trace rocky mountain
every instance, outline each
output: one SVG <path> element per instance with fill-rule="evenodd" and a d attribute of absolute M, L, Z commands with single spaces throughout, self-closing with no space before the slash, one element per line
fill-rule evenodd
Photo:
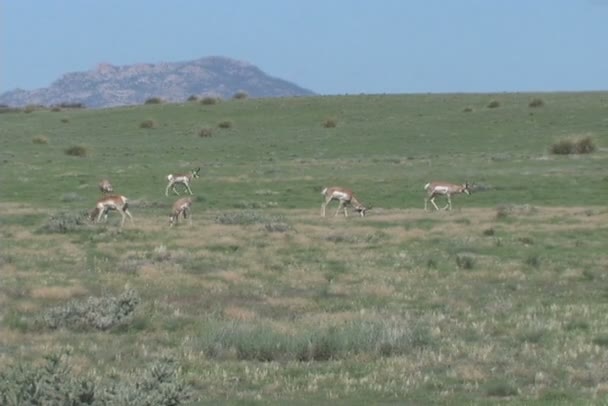
<path fill-rule="evenodd" d="M 142 104 L 149 98 L 157 97 L 169 102 L 182 102 L 191 96 L 212 96 L 231 99 L 237 92 L 245 92 L 250 98 L 277 97 L 314 95 L 311 91 L 284 80 L 269 76 L 252 64 L 223 57 L 206 57 L 197 60 L 173 63 L 141 64 L 122 66 L 116 66 L 109 64 L 100 64 L 93 70 L 66 74 L 48 87 L 29 91 L 18 89 L 0 94 L 0 104 L 16 107 L 22 107 L 28 105 L 42 105 L 47 106 L 79 103 L 91 108 L 99 108 L 126 105 Z"/>

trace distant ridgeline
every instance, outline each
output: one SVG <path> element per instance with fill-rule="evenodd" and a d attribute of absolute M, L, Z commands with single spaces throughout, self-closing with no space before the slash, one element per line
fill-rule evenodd
<path fill-rule="evenodd" d="M 197 60 L 173 63 L 142 64 L 115 66 L 106 63 L 100 64 L 92 71 L 67 73 L 48 87 L 29 91 L 20 89 L 13 90 L 0 95 L 0 105 L 7 107 L 20 107 L 37 105 L 48 106 L 65 106 L 99 108 L 126 105 L 141 104 L 152 98 L 169 102 L 183 102 L 194 97 L 209 96 L 225 99 L 235 97 L 286 97 L 315 95 L 312 91 L 305 89 L 285 80 L 269 76 L 252 64 L 223 57 L 205 57 Z"/>

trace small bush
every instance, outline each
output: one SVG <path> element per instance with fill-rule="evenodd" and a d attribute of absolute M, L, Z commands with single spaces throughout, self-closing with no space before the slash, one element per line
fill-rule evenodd
<path fill-rule="evenodd" d="M 213 130 L 210 128 L 202 128 L 199 132 L 199 137 L 204 138 L 211 137 L 213 134 Z"/>
<path fill-rule="evenodd" d="M 322 124 L 324 128 L 333 128 L 337 127 L 337 120 L 333 118 L 328 118 L 324 120 Z"/>
<path fill-rule="evenodd" d="M 238 91 L 238 92 L 234 94 L 233 99 L 238 99 L 236 100 L 242 99 L 246 99 L 248 98 L 248 94 L 244 91 Z"/>
<path fill-rule="evenodd" d="M 88 223 L 86 210 L 80 212 L 60 212 L 52 216 L 48 219 L 46 224 L 41 227 L 40 231 L 48 233 L 66 233 L 82 229 Z"/>
<path fill-rule="evenodd" d="M 61 119 L 60 121 L 65 124 L 65 123 L 69 123 L 71 121 L 67 118 L 61 118 Z"/>
<path fill-rule="evenodd" d="M 140 128 L 147 129 L 153 129 L 158 127 L 158 123 L 155 120 L 149 119 L 148 120 L 144 120 L 144 121 L 140 123 Z"/>
<path fill-rule="evenodd" d="M 579 154 L 585 154 L 594 152 L 596 150 L 596 146 L 595 146 L 591 137 L 587 136 L 580 139 L 576 142 L 576 152 Z"/>
<path fill-rule="evenodd" d="M 227 120 L 223 120 L 225 121 L 221 121 L 218 125 L 219 128 L 224 129 L 228 129 L 232 128 L 233 125 L 231 121 Z"/>
<path fill-rule="evenodd" d="M 527 266 L 534 268 L 539 268 L 541 263 L 540 258 L 538 255 L 532 254 L 533 255 L 529 255 L 524 261 Z"/>
<path fill-rule="evenodd" d="M 73 146 L 71 147 L 70 147 L 65 150 L 65 154 L 69 155 L 70 156 L 85 157 L 88 155 L 88 151 L 86 147 L 82 146 Z"/>
<path fill-rule="evenodd" d="M 45 356 L 46 363 L 40 366 L 33 363 L 21 362 L 16 365 L 6 365 L 0 373 L 0 405 L 65 405 L 146 406 L 150 405 L 161 406 L 178 406 L 187 403 L 191 397 L 191 386 L 186 384 L 175 361 L 168 358 L 159 359 L 143 370 L 133 371 L 124 380 L 113 377 L 106 379 L 94 379 L 90 373 L 74 372 L 68 363 L 68 350 L 58 353 Z M 128 379 L 132 376 L 136 379 Z"/>
<path fill-rule="evenodd" d="M 265 230 L 269 232 L 286 232 L 288 231 L 292 228 L 289 224 L 281 222 L 269 222 L 264 225 Z"/>
<path fill-rule="evenodd" d="M 597 149 L 591 137 L 587 136 L 579 139 L 578 140 L 566 139 L 561 140 L 551 145 L 550 150 L 551 153 L 559 155 L 580 154 L 585 154 L 594 152 Z"/>
<path fill-rule="evenodd" d="M 489 108 L 491 109 L 500 107 L 500 102 L 496 100 L 491 100 L 487 106 L 487 108 Z"/>
<path fill-rule="evenodd" d="M 475 266 L 475 258 L 472 256 L 468 254 L 459 254 L 457 255 L 456 256 L 456 263 L 459 269 L 472 270 Z"/>
<path fill-rule="evenodd" d="M 487 385 L 486 390 L 486 395 L 493 397 L 510 397 L 518 395 L 518 389 L 509 382 L 501 381 L 497 381 L 491 383 Z"/>
<path fill-rule="evenodd" d="M 144 103 L 145 104 L 147 105 L 152 104 L 162 104 L 163 102 L 163 100 L 159 97 L 151 97 L 147 99 L 146 99 Z"/>
<path fill-rule="evenodd" d="M 464 112 L 468 113 L 473 112 L 473 108 L 469 107 L 465 107 L 463 110 L 463 112 Z"/>
<path fill-rule="evenodd" d="M 105 331 L 117 326 L 122 325 L 130 321 L 135 310 L 140 300 L 135 291 L 131 290 L 127 290 L 119 296 L 90 297 L 85 300 L 72 300 L 65 305 L 52 308 L 43 316 L 43 324 L 52 329 L 65 328 L 75 331 L 94 329 Z"/>
<path fill-rule="evenodd" d="M 192 95 L 187 98 L 188 103 L 189 102 L 193 102 L 198 101 L 198 97 L 196 95 Z"/>
<path fill-rule="evenodd" d="M 482 234 L 485 236 L 494 236 L 495 234 L 495 230 L 492 228 L 487 228 L 489 229 L 485 229 Z"/>
<path fill-rule="evenodd" d="M 63 110 L 61 108 L 57 106 L 53 106 L 51 109 L 51 112 L 59 112 Z"/>
<path fill-rule="evenodd" d="M 201 99 L 200 103 L 204 105 L 214 105 L 219 103 L 220 99 L 216 97 L 206 96 Z"/>
<path fill-rule="evenodd" d="M 531 108 L 535 108 L 542 107 L 544 106 L 544 102 L 542 99 L 538 98 L 534 98 L 529 102 L 528 106 Z"/>
<path fill-rule="evenodd" d="M 48 137 L 44 135 L 39 135 L 41 136 L 35 136 L 32 140 L 33 143 L 36 144 L 44 144 L 44 145 L 48 144 Z"/>

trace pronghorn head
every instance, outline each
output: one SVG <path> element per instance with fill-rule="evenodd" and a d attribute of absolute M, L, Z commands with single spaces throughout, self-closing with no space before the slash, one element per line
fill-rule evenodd
<path fill-rule="evenodd" d="M 198 178 L 200 177 L 199 173 L 201 168 L 200 167 L 196 168 L 198 169 L 192 170 L 192 177 L 194 178 Z"/>
<path fill-rule="evenodd" d="M 361 217 L 365 217 L 367 211 L 371 210 L 372 206 L 367 207 L 362 205 L 358 205 L 360 206 L 354 207 L 354 210 L 359 213 Z"/>

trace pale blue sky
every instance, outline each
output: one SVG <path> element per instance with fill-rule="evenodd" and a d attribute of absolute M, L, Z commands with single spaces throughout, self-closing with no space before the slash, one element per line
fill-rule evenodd
<path fill-rule="evenodd" d="M 320 94 L 537 91 L 608 90 L 608 0 L 213 0 L 0 0 L 0 93 L 17 88 L 29 90 L 48 86 L 65 73 L 93 69 L 100 61 L 115 65 L 184 61 L 209 56 L 222 56 L 250 62 L 269 74 L 295 83 Z"/>

